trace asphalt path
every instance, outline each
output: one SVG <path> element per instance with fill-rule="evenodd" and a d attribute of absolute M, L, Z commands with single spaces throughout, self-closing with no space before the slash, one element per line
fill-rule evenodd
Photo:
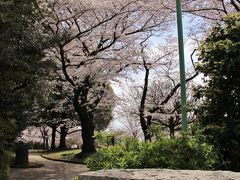
<path fill-rule="evenodd" d="M 30 154 L 29 155 L 29 161 L 31 162 L 40 163 L 44 165 L 44 167 L 38 168 L 11 168 L 10 171 L 10 180 L 72 180 L 79 174 L 88 171 L 88 170 L 85 165 L 69 163 L 54 161 L 48 160 L 44 158 L 41 157 L 40 154 L 36 153 L 32 153 Z"/>

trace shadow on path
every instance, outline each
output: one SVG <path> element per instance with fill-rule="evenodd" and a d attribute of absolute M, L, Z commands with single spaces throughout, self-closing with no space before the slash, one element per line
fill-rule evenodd
<path fill-rule="evenodd" d="M 31 162 L 35 162 L 39 163 L 44 164 L 44 167 L 38 168 L 30 168 L 26 169 L 18 168 L 14 168 L 10 169 L 10 180 L 61 180 L 72 180 L 80 173 L 88 171 L 88 170 L 85 165 L 79 164 L 75 164 L 48 160 L 41 157 L 40 154 L 36 153 L 31 153 L 33 154 L 29 154 L 29 161 Z"/>

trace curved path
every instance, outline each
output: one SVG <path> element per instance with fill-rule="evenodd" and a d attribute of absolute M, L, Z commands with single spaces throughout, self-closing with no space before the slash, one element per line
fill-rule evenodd
<path fill-rule="evenodd" d="M 48 160 L 44 158 L 41 157 L 40 154 L 34 153 L 30 154 L 29 155 L 29 161 L 32 162 L 37 162 L 45 165 L 43 166 L 45 167 L 37 168 L 29 168 L 25 169 L 19 168 L 14 168 L 10 169 L 10 180 L 72 180 L 80 173 L 88 171 L 88 170 L 85 165 L 69 163 L 54 161 Z"/>

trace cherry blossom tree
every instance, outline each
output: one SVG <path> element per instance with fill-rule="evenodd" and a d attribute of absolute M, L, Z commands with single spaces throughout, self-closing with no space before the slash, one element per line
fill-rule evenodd
<path fill-rule="evenodd" d="M 155 56 L 149 56 L 147 52 L 144 52 L 144 47 L 142 43 L 142 47 L 141 51 L 142 55 L 141 60 L 142 58 L 142 64 L 144 71 L 144 81 L 141 96 L 140 100 L 139 113 L 140 123 L 144 134 L 145 140 L 151 140 L 151 136 L 148 130 L 152 123 L 152 117 L 151 115 L 147 115 L 146 110 L 146 103 L 148 94 L 149 84 L 150 69 L 157 68 L 161 65 L 165 65 L 169 63 L 164 62 L 163 58 L 168 58 L 166 59 L 173 58 L 170 56 L 174 53 L 169 50 L 170 49 L 164 50 L 160 50 L 158 55 L 154 57 Z M 168 62 L 171 63 L 171 61 Z"/>
<path fill-rule="evenodd" d="M 188 36 L 196 42 L 195 47 L 197 47 L 199 43 L 203 38 L 209 29 L 213 27 L 211 26 L 217 22 L 222 22 L 225 16 L 230 13 L 235 12 L 239 12 L 240 10 L 240 1 L 238 0 L 183 0 L 182 3 L 182 7 L 185 19 L 185 20 L 189 19 L 185 25 L 185 29 L 188 28 L 189 35 Z M 174 0 L 162 0 L 164 7 L 172 11 L 172 13 L 176 14 L 176 1 Z"/>
<path fill-rule="evenodd" d="M 150 135 L 147 134 L 147 130 L 152 123 L 153 122 L 158 122 L 163 128 L 168 128 L 170 133 L 170 137 L 174 137 L 174 131 L 180 129 L 181 122 L 180 121 L 180 111 L 179 94 L 179 90 L 180 84 L 176 73 L 172 78 L 173 72 L 165 72 L 165 77 L 151 84 L 149 88 L 149 73 L 152 68 L 152 63 L 149 63 L 149 57 L 147 60 L 146 56 L 142 56 L 142 63 L 143 69 L 145 73 L 144 82 L 142 88 L 137 88 L 133 99 L 137 99 L 137 95 L 138 97 L 140 106 L 138 110 L 139 112 L 140 122 L 146 139 L 150 139 Z M 196 37 L 201 33 L 206 33 L 212 22 L 222 21 L 224 16 L 230 12 L 239 11 L 239 1 L 221 1 L 213 0 L 209 1 L 199 0 L 193 1 L 183 1 L 183 11 L 188 14 L 192 21 L 193 28 L 189 28 L 190 35 L 194 35 Z M 171 10 L 172 13 L 177 13 L 175 12 L 176 6 L 175 1 L 162 1 L 165 8 Z M 186 82 L 193 80 L 198 74 L 198 72 L 193 72 L 187 77 Z M 165 68 L 173 64 L 172 59 L 167 59 Z M 199 38 L 194 38 L 198 43 L 201 37 L 202 36 L 197 37 Z M 193 50 L 192 55 L 195 54 L 196 50 Z M 137 115 L 137 111 L 132 109 Z M 206 26 L 201 27 L 204 23 Z M 189 122 L 193 122 L 191 118 Z M 199 17 L 196 21 L 196 17 Z M 130 114 L 134 114 L 133 112 Z"/>
<path fill-rule="evenodd" d="M 183 0 L 182 4 L 183 8 L 183 12 L 196 16 L 202 17 L 202 18 L 215 21 L 223 21 L 223 17 L 228 14 L 232 12 L 239 12 L 240 10 L 240 1 L 238 0 Z M 164 7 L 172 11 L 172 12 L 176 12 L 176 6 L 175 1 L 161 0 L 164 5 Z"/>
<path fill-rule="evenodd" d="M 142 46 L 141 53 L 140 52 L 139 62 L 142 66 L 139 66 L 143 78 L 140 83 L 131 87 L 129 92 L 124 95 L 128 97 L 122 101 L 123 107 L 127 107 L 125 111 L 125 117 L 131 116 L 132 121 L 138 120 L 143 132 L 145 140 L 151 140 L 151 134 L 149 133 L 149 129 L 152 124 L 156 124 L 160 125 L 163 130 L 167 130 L 169 133 L 171 138 L 173 138 L 175 131 L 181 130 L 180 101 L 180 96 L 179 92 L 180 84 L 178 76 L 179 75 L 178 66 L 178 62 L 176 49 L 177 49 L 173 39 L 171 44 L 158 46 L 160 47 L 154 50 L 146 48 L 146 46 Z M 191 71 L 187 73 L 187 83 L 195 78 L 199 73 Z M 189 122 L 192 122 L 192 118 Z M 129 127 L 131 129 L 131 123 Z"/>
<path fill-rule="evenodd" d="M 95 152 L 94 141 L 93 137 L 94 133 L 94 125 L 93 118 L 95 109 L 102 104 L 107 104 L 103 97 L 106 96 L 106 89 L 109 85 L 109 80 L 113 79 L 118 73 L 123 71 L 127 67 L 134 63 L 137 48 L 140 41 L 155 32 L 166 30 L 171 22 L 173 18 L 167 9 L 163 8 L 162 4 L 155 0 L 146 1 L 142 0 L 104 0 L 100 2 L 94 0 L 70 1 L 59 0 L 54 2 L 38 1 L 39 7 L 42 11 L 49 28 L 53 34 L 59 37 L 59 41 L 54 49 L 51 49 L 51 55 L 56 58 L 59 66 L 62 70 L 63 75 L 73 88 L 73 106 L 79 117 L 82 128 L 82 138 L 83 140 L 82 153 L 88 153 Z M 95 89 L 95 93 L 91 93 L 91 90 L 97 82 L 101 85 Z M 50 12 L 51 16 L 48 15 Z"/>

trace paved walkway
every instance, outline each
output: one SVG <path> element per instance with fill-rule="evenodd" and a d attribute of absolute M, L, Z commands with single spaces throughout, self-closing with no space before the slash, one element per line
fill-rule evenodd
<path fill-rule="evenodd" d="M 32 162 L 37 162 L 45 165 L 43 166 L 45 167 L 37 168 L 26 168 L 28 169 L 14 168 L 10 169 L 10 180 L 72 180 L 79 174 L 87 171 L 86 165 L 68 163 L 53 161 L 48 160 L 41 157 L 40 154 L 34 153 L 36 154 L 30 154 L 29 157 L 29 161 Z"/>

